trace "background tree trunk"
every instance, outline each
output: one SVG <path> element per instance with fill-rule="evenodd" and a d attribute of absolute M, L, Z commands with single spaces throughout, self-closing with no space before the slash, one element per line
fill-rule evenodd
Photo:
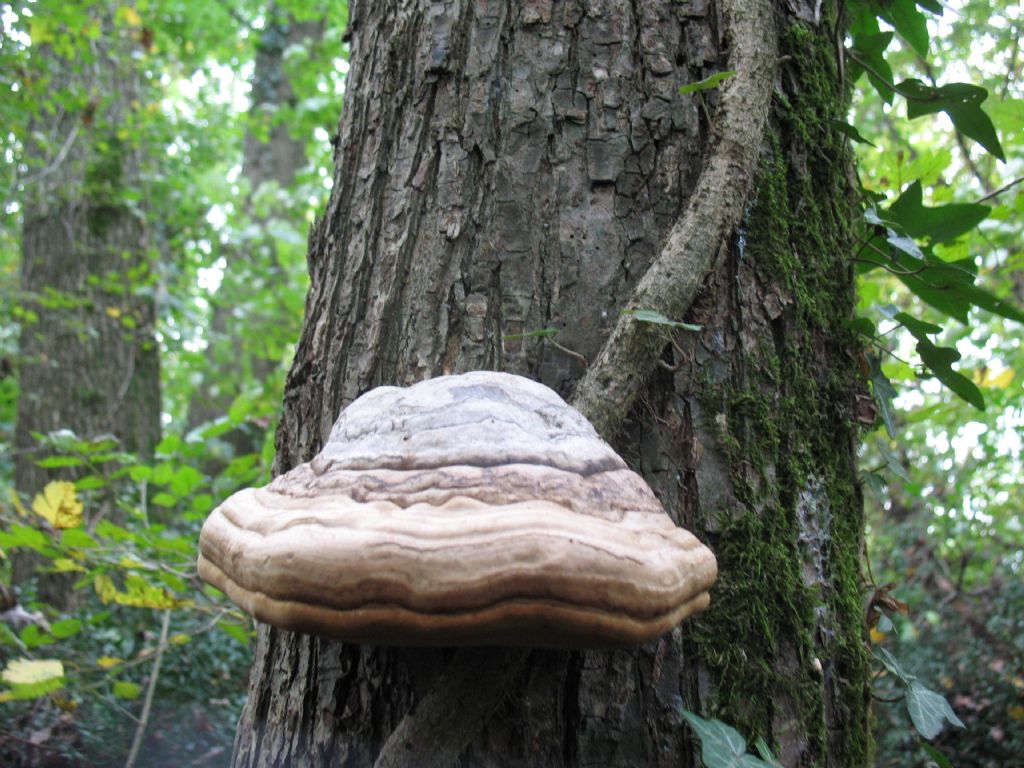
<path fill-rule="evenodd" d="M 280 280 L 282 268 L 277 260 L 273 238 L 265 233 L 263 237 L 250 238 L 246 247 L 230 247 L 225 250 L 224 278 L 212 302 L 207 354 L 212 360 L 190 402 L 188 420 L 190 428 L 223 416 L 246 384 L 261 384 L 282 362 L 266 352 L 262 343 L 269 318 L 252 306 L 253 279 Z M 304 141 L 294 137 L 278 111 L 295 105 L 293 91 L 285 65 L 285 54 L 290 45 L 311 45 L 323 35 L 323 22 L 297 22 L 271 2 L 266 11 L 267 22 L 262 31 L 253 71 L 249 116 L 250 126 L 245 134 L 241 178 L 250 186 L 239 217 L 262 229 L 269 222 L 256 211 L 253 201 L 265 184 L 284 190 L 294 185 L 297 170 L 306 163 Z M 266 430 L 244 426 L 221 437 L 235 456 L 257 452 Z"/>
<path fill-rule="evenodd" d="M 849 248 L 849 153 L 833 121 L 845 119 L 845 93 L 836 66 L 837 8 L 777 2 L 775 16 L 781 67 L 755 184 L 738 227 L 685 320 L 703 325 L 700 332 L 665 337 L 665 356 L 614 439 L 615 446 L 650 483 L 674 519 L 710 544 L 720 562 L 710 612 L 640 649 L 611 652 L 532 651 L 519 671 L 504 669 L 510 655 L 499 649 L 468 653 L 355 646 L 261 627 L 234 756 L 235 765 L 372 765 L 388 738 L 445 673 L 472 663 L 481 696 L 498 708 L 479 730 L 457 735 L 461 766 L 694 765 L 696 748 L 679 711 L 684 707 L 731 722 L 749 737 L 764 736 L 788 766 L 868 764 L 867 672 L 860 587 L 862 508 L 855 467 L 854 400 L 859 388 L 854 337 L 847 328 L 854 297 Z M 286 387 L 284 416 L 277 436 L 278 472 L 314 456 L 342 407 L 370 388 L 474 369 L 499 369 L 534 377 L 568 397 L 605 338 L 695 188 L 715 126 L 718 91 L 681 95 L 678 88 L 724 68 L 733 41 L 723 38 L 720 9 L 699 0 L 676 3 L 617 0 L 586 3 L 537 0 L 531 2 L 351 3 L 351 62 L 332 199 L 310 237 L 311 288 L 303 333 Z M 546 328 L 559 328 L 556 340 L 518 335 Z M 430 765 L 431 743 L 407 764 Z"/>
<path fill-rule="evenodd" d="M 159 357 L 155 338 L 154 279 L 149 269 L 144 219 L 139 210 L 141 137 L 131 132 L 133 110 L 144 108 L 140 78 L 130 51 L 138 44 L 130 29 L 115 26 L 110 16 L 99 20 L 104 32 L 94 39 L 90 61 L 67 61 L 45 44 L 38 53 L 50 64 L 51 77 L 35 85 L 42 91 L 64 89 L 80 99 L 81 110 L 45 110 L 38 115 L 32 134 L 46 137 L 25 147 L 29 174 L 24 183 L 21 284 L 25 308 L 20 337 L 20 365 L 15 437 L 15 487 L 29 499 L 51 479 L 73 476 L 75 471 L 44 469 L 35 464 L 42 455 L 33 434 L 68 428 L 84 439 L 113 434 L 120 442 L 120 449 L 148 455 L 160 436 Z M 66 603 L 73 579 L 64 574 L 41 580 L 39 598 L 58 606 Z M 33 570 L 32 558 L 19 556 L 15 563 L 14 581 L 23 581 Z"/>

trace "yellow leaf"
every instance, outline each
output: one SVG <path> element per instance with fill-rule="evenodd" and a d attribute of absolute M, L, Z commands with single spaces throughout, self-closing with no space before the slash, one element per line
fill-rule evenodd
<path fill-rule="evenodd" d="M 15 490 L 12 488 L 8 490 L 9 498 L 19 516 L 23 517 L 27 517 L 28 513 Z"/>
<path fill-rule="evenodd" d="M 104 656 L 99 658 L 98 658 L 96 662 L 99 667 L 103 669 L 109 669 L 122 663 L 123 660 L 115 657 Z"/>
<path fill-rule="evenodd" d="M 135 9 L 129 6 L 122 6 L 117 10 L 117 15 L 126 25 L 134 27 L 138 27 L 142 25 L 142 18 Z"/>
<path fill-rule="evenodd" d="M 1014 378 L 1016 372 L 1012 369 L 1008 368 L 997 374 L 988 373 L 986 376 L 982 386 L 989 388 L 994 388 L 1003 389 L 1007 388 Z"/>
<path fill-rule="evenodd" d="M 130 572 L 125 578 L 125 591 L 116 593 L 113 599 L 118 604 L 133 607 L 139 607 L 159 609 L 166 609 L 191 606 L 191 601 L 178 599 L 171 595 L 169 591 L 161 587 L 150 584 L 141 576 Z"/>
<path fill-rule="evenodd" d="M 53 560 L 53 565 L 56 572 L 70 572 L 75 571 L 84 572 L 87 570 L 79 564 L 68 558 L 57 558 Z"/>
<path fill-rule="evenodd" d="M 883 642 L 886 638 L 886 634 L 873 626 L 870 630 L 870 638 L 872 643 L 878 644 Z"/>
<path fill-rule="evenodd" d="M 177 633 L 170 637 L 171 644 L 178 645 L 183 645 L 189 643 L 191 640 L 191 636 L 187 634 L 183 633 Z"/>
<path fill-rule="evenodd" d="M 28 684 L 41 682 L 65 676 L 62 661 L 53 659 L 41 660 L 17 659 L 9 662 L 2 674 L 2 679 L 9 684 Z"/>
<path fill-rule="evenodd" d="M 122 312 L 119 308 L 111 306 L 107 306 L 105 310 L 106 314 L 110 317 L 115 319 L 121 316 Z"/>
<path fill-rule="evenodd" d="M 152 566 L 139 560 L 133 558 L 126 555 L 121 557 L 119 561 L 119 565 L 126 570 L 153 570 Z"/>
<path fill-rule="evenodd" d="M 32 508 L 35 513 L 50 522 L 55 528 L 62 529 L 77 527 L 81 524 L 83 505 L 76 497 L 74 484 L 66 481 L 52 481 L 45 486 L 42 493 L 37 495 L 33 501 Z"/>
<path fill-rule="evenodd" d="M 77 709 L 78 703 L 75 699 L 57 694 L 51 694 L 51 700 L 63 711 L 68 712 L 72 712 Z"/>
<path fill-rule="evenodd" d="M 1014 720 L 1021 721 L 1019 720 L 1024 720 L 1024 706 L 1020 705 L 1011 705 L 1007 710 L 1008 715 Z"/>
<path fill-rule="evenodd" d="M 103 574 L 95 576 L 94 583 L 94 588 L 102 603 L 107 604 L 117 596 L 117 590 L 110 577 Z"/>

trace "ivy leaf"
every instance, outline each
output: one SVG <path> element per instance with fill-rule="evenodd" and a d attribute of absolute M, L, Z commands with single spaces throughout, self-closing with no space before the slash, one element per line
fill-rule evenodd
<path fill-rule="evenodd" d="M 926 255 L 924 263 L 898 249 L 892 253 L 891 263 L 874 251 L 866 250 L 861 254 L 858 270 L 863 273 L 879 267 L 893 268 L 896 275 L 912 292 L 932 307 L 965 324 L 969 322 L 970 308 L 976 306 L 1008 319 L 1024 323 L 1024 313 L 1014 305 L 973 284 L 976 276 L 977 267 L 972 259 L 945 262 Z M 874 243 L 881 244 L 881 238 L 875 238 Z"/>
<path fill-rule="evenodd" d="M 876 659 L 882 662 L 886 669 L 900 680 L 905 686 L 909 686 L 916 678 L 904 670 L 899 662 L 893 655 L 893 654 L 884 648 L 877 648 L 874 653 Z"/>
<path fill-rule="evenodd" d="M 890 438 L 896 438 L 896 431 L 894 415 L 894 409 L 892 401 L 896 396 L 897 392 L 888 377 L 882 372 L 880 357 L 868 353 L 869 374 L 875 399 L 879 407 L 879 411 L 888 434 Z"/>
<path fill-rule="evenodd" d="M 932 371 L 941 382 L 963 399 L 980 410 L 985 410 L 984 398 L 979 388 L 969 379 L 952 369 L 951 364 L 962 357 L 956 349 L 945 347 L 938 347 L 926 339 L 919 339 L 917 346 L 917 351 L 927 368 Z"/>
<path fill-rule="evenodd" d="M 692 331 L 698 331 L 702 329 L 702 325 L 691 324 L 672 320 L 656 310 L 646 309 L 637 309 L 633 310 L 624 310 L 622 314 L 631 315 L 636 321 L 669 326 L 675 328 Z"/>
<path fill-rule="evenodd" d="M 915 728 L 921 735 L 928 739 L 933 739 L 941 732 L 947 722 L 964 729 L 964 724 L 955 713 L 945 697 L 926 687 L 918 681 L 914 680 L 907 686 L 906 699 L 907 708 Z"/>
<path fill-rule="evenodd" d="M 899 232 L 892 228 L 887 228 L 886 242 L 895 248 L 912 257 L 919 260 L 924 260 L 924 254 L 912 238 Z"/>
<path fill-rule="evenodd" d="M 924 59 L 928 58 L 929 37 L 926 20 L 923 14 L 918 10 L 915 0 L 890 0 L 889 2 L 878 4 L 879 16 L 891 24 L 905 41 Z"/>
<path fill-rule="evenodd" d="M 1005 157 L 993 124 L 988 115 L 981 109 L 981 105 L 988 97 L 988 92 L 985 88 L 967 83 L 953 83 L 938 87 L 932 87 L 917 79 L 908 79 L 897 84 L 897 90 L 907 98 L 907 115 L 909 119 L 944 111 L 949 116 L 957 130 L 977 142 L 1001 161 L 1005 162 Z"/>
<path fill-rule="evenodd" d="M 773 768 L 782 768 L 781 764 L 777 759 L 768 746 L 763 737 L 758 736 L 755 742 L 755 748 L 761 757 L 763 761 Z"/>
<path fill-rule="evenodd" d="M 36 514 L 45 519 L 58 529 L 72 528 L 77 527 L 81 524 L 83 505 L 76 497 L 74 484 L 66 481 L 52 481 L 45 486 L 42 493 L 37 495 L 33 500 L 32 509 Z"/>
<path fill-rule="evenodd" d="M 939 768 L 953 768 L 951 761 L 941 752 L 937 749 L 929 744 L 921 743 L 921 746 L 924 750 L 938 767 Z"/>
<path fill-rule="evenodd" d="M 874 143 L 867 139 L 860 133 L 856 127 L 847 123 L 833 119 L 832 123 L 835 128 L 846 136 L 851 140 L 857 143 L 865 144 L 875 148 L 878 148 Z"/>
<path fill-rule="evenodd" d="M 898 224 L 913 238 L 928 238 L 933 242 L 948 242 L 971 230 L 986 218 L 992 208 L 978 204 L 952 204 L 934 207 L 926 207 L 922 205 L 922 187 L 920 181 L 914 181 L 889 208 L 887 212 L 890 219 Z"/>
<path fill-rule="evenodd" d="M 918 340 L 927 340 L 927 336 L 939 333 L 944 329 L 941 326 L 917 319 L 904 312 L 896 312 L 891 318 L 903 325 Z"/>
<path fill-rule="evenodd" d="M 697 82 L 684 85 L 679 88 L 679 94 L 687 94 L 699 91 L 707 90 L 718 86 L 721 82 L 735 75 L 735 71 L 729 70 L 710 75 L 709 77 Z"/>
<path fill-rule="evenodd" d="M 707 720 L 683 708 L 681 713 L 701 740 L 701 756 L 706 768 L 772 768 L 772 764 L 747 753 L 745 739 L 732 727 L 716 719 Z"/>
<path fill-rule="evenodd" d="M 888 104 L 892 104 L 894 92 L 890 84 L 894 80 L 892 69 L 884 57 L 884 52 L 893 38 L 893 32 L 878 32 L 876 23 L 874 33 L 862 34 L 855 34 L 852 49 L 854 54 L 851 68 L 853 72 L 851 77 L 856 80 L 860 73 L 866 71 L 870 81 L 883 100 Z M 863 66 L 858 60 L 863 61 Z"/>

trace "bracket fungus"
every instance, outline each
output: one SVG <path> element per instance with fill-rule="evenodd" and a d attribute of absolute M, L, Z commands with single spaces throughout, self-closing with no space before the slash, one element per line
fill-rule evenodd
<path fill-rule="evenodd" d="M 716 577 L 716 558 L 692 534 L 674 524 L 644 481 L 600 438 L 585 418 L 545 385 L 508 373 L 476 372 L 428 380 L 407 388 L 379 387 L 357 399 L 341 412 L 321 453 L 263 488 L 240 490 L 212 512 L 200 535 L 199 574 L 257 619 L 282 628 L 356 642 L 408 646 L 473 645 L 591 648 L 627 646 L 653 639 L 709 604 L 708 590 Z"/>

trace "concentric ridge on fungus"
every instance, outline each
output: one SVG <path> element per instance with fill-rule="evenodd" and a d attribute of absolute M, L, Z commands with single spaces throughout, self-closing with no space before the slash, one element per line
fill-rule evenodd
<path fill-rule="evenodd" d="M 395 645 L 527 645 L 573 647 L 610 647 L 638 643 L 658 636 L 709 604 L 707 591 L 716 577 L 715 557 L 692 534 L 674 525 L 644 481 L 601 440 L 587 421 L 548 387 L 518 376 L 489 371 L 430 379 L 408 388 L 380 387 L 357 399 L 342 412 L 320 454 L 262 488 L 239 491 L 211 513 L 200 536 L 199 574 L 257 618 L 283 628 L 362 642 Z"/>

